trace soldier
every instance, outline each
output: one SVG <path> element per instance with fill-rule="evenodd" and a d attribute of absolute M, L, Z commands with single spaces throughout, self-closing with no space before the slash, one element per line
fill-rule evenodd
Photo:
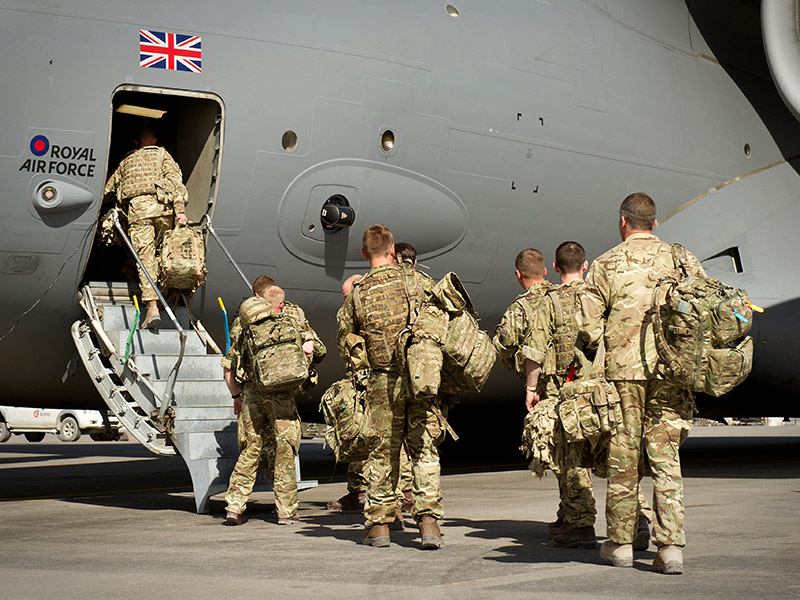
<path fill-rule="evenodd" d="M 183 182 L 180 168 L 167 151 L 162 147 L 157 146 L 157 139 L 153 129 L 145 126 L 139 132 L 135 141 L 137 149 L 125 156 L 105 185 L 104 194 L 116 193 L 118 202 L 127 204 L 128 233 L 134 248 L 151 277 L 157 282 L 159 275 L 159 265 L 156 255 L 164 233 L 173 228 L 173 220 L 183 227 L 187 222 L 185 211 L 187 192 Z M 137 264 L 142 300 L 148 309 L 141 327 L 152 329 L 159 325 L 160 319 L 157 295 L 141 268 Z"/>
<path fill-rule="evenodd" d="M 414 396 L 408 389 L 397 348 L 398 335 L 408 324 L 412 307 L 424 302 L 424 293 L 415 274 L 409 287 L 408 276 L 396 263 L 393 236 L 384 225 L 372 225 L 365 231 L 362 240 L 362 254 L 370 264 L 370 272 L 356 284 L 338 315 L 338 350 L 344 362 L 348 362 L 346 339 L 349 334 L 357 334 L 365 339 L 370 371 L 367 387 L 367 400 L 370 404 L 372 430 L 377 434 L 377 442 L 370 452 L 369 465 L 368 503 L 364 515 L 373 524 L 364 538 L 364 544 L 377 547 L 390 546 L 389 526 L 398 517 L 396 489 L 400 470 L 400 451 L 404 441 L 411 459 L 414 482 L 414 505 L 412 513 L 420 531 L 423 549 L 436 549 L 443 545 L 438 523 L 443 514 L 441 502 L 439 457 L 434 442 L 441 435 L 442 425 L 433 410 L 432 399 Z"/>
<path fill-rule="evenodd" d="M 584 287 L 583 275 L 588 267 L 583 247 L 576 242 L 567 241 L 558 246 L 555 255 L 554 269 L 561 276 L 561 285 L 550 290 L 540 303 L 526 343 L 530 350 L 525 362 L 527 375 L 525 404 L 529 413 L 541 399 L 537 389 L 544 389 L 543 401 L 554 404 L 558 402 L 560 388 L 567 379 L 567 372 L 574 358 L 574 348 L 577 337 L 577 314 L 579 297 Z M 590 469 L 557 465 L 555 470 L 559 486 L 560 501 L 557 517 L 563 522 L 562 526 L 551 529 L 553 546 L 560 547 L 597 548 L 597 542 L 594 527 L 596 511 Z M 546 368 L 539 387 L 539 375 L 543 364 Z"/>
<path fill-rule="evenodd" d="M 528 248 L 520 252 L 515 259 L 515 274 L 518 282 L 525 292 L 517 297 L 507 310 L 496 329 L 493 343 L 504 365 L 522 378 L 526 377 L 525 358 L 532 358 L 529 348 L 525 346 L 526 333 L 533 324 L 535 314 L 544 296 L 553 285 L 545 279 L 547 273 L 543 254 L 536 249 Z"/>
<path fill-rule="evenodd" d="M 643 437 L 653 476 L 655 513 L 653 537 L 658 550 L 653 566 L 662 573 L 683 573 L 682 548 L 685 544 L 684 521 L 679 446 L 689 432 L 695 403 L 692 394 L 662 380 L 653 331 L 653 292 L 660 277 L 672 273 L 675 268 L 671 246 L 659 240 L 652 232 L 657 223 L 655 202 L 645 193 L 633 193 L 621 203 L 618 227 L 623 242 L 596 259 L 588 273 L 586 293 L 582 294 L 579 331 L 590 352 L 603 340 L 605 344 L 605 374 L 619 392 L 624 424 L 613 432 L 609 447 L 606 513 L 608 540 L 601 545 L 601 557 L 613 566 L 628 567 L 633 563 L 632 542 L 635 536 L 637 496 Z M 688 272 L 703 275 L 703 269 L 695 257 L 688 253 Z"/>
<path fill-rule="evenodd" d="M 246 327 L 240 321 L 247 302 L 251 306 L 260 299 L 266 301 L 276 315 L 284 313 L 300 330 L 303 351 L 311 364 L 321 361 L 325 354 L 324 346 L 306 321 L 303 311 L 295 305 L 287 311 L 283 292 L 270 277 L 261 276 L 252 284 L 255 297 L 245 300 L 231 329 L 232 345 L 222 363 L 225 380 L 234 402 L 234 413 L 240 415 L 246 441 L 232 474 L 226 496 L 226 525 L 240 525 L 247 501 L 252 491 L 264 446 L 274 443 L 273 486 L 279 525 L 295 524 L 299 521 L 297 513 L 298 501 L 295 461 L 300 441 L 300 423 L 294 398 L 297 389 L 280 392 L 266 392 L 258 388 L 254 381 L 252 358 L 245 350 Z M 263 310 L 267 308 L 263 303 L 258 307 Z"/>

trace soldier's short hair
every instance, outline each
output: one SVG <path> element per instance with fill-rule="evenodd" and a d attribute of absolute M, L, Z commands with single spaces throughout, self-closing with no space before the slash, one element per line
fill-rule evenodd
<path fill-rule="evenodd" d="M 521 251 L 517 256 L 515 260 L 515 267 L 525 279 L 531 279 L 537 277 L 543 277 L 545 273 L 545 264 L 544 255 L 537 249 L 529 248 Z"/>
<path fill-rule="evenodd" d="M 565 274 L 571 274 L 579 272 L 583 264 L 586 259 L 585 250 L 579 243 L 572 241 L 565 241 L 557 247 L 555 254 L 555 262 L 561 272 Z"/>
<path fill-rule="evenodd" d="M 147 145 L 151 145 L 157 141 L 157 137 L 154 129 L 150 125 L 146 125 L 141 127 L 138 131 L 136 138 L 140 145 L 144 146 Z"/>
<path fill-rule="evenodd" d="M 656 219 L 656 205 L 653 199 L 647 194 L 640 192 L 636 192 L 626 197 L 623 201 L 620 207 L 620 215 L 625 217 L 631 229 L 641 231 L 648 231 L 652 230 Z"/>
<path fill-rule="evenodd" d="M 399 242 L 394 244 L 398 264 L 404 262 L 408 263 L 413 266 L 417 257 L 417 253 L 416 249 L 412 244 L 405 242 Z"/>
<path fill-rule="evenodd" d="M 367 228 L 362 237 L 362 247 L 368 259 L 390 255 L 394 242 L 393 235 L 389 229 L 380 224 L 376 224 Z"/>
<path fill-rule="evenodd" d="M 262 297 L 265 297 L 265 294 L 268 289 L 276 285 L 275 279 L 269 276 L 263 275 L 255 280 L 252 287 L 253 293 Z"/>
<path fill-rule="evenodd" d="M 274 285 L 267 289 L 262 297 L 270 303 L 276 310 L 280 304 L 284 302 L 285 298 L 285 294 L 284 290 L 276 285 Z"/>

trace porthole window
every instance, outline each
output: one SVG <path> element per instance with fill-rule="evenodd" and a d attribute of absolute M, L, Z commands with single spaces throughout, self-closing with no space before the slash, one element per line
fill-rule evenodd
<path fill-rule="evenodd" d="M 447 13 L 453 18 L 457 18 L 459 17 L 459 13 L 457 9 L 452 5 L 448 4 L 446 7 Z"/>
<path fill-rule="evenodd" d="M 388 129 L 382 133 L 380 143 L 381 147 L 383 151 L 388 153 L 393 151 L 395 147 L 395 137 L 393 131 Z"/>
<path fill-rule="evenodd" d="M 283 149 L 288 152 L 291 152 L 295 150 L 297 146 L 297 135 L 293 130 L 288 130 L 283 134 L 281 142 Z"/>

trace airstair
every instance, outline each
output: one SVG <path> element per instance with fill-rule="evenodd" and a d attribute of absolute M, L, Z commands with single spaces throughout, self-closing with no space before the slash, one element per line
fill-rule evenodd
<path fill-rule="evenodd" d="M 189 469 L 198 513 L 205 513 L 210 496 L 225 491 L 239 453 L 237 423 L 230 394 L 222 376 L 221 352 L 200 321 L 195 319 L 188 306 L 169 307 L 162 295 L 162 322 L 156 331 L 134 328 L 136 310 L 132 297 L 138 293 L 138 285 L 116 282 L 91 282 L 80 288 L 79 301 L 87 317 L 72 324 L 71 333 L 84 366 L 101 396 L 132 437 L 158 455 L 181 455 Z M 271 490 L 271 481 L 263 469 L 259 469 L 256 490 Z M 317 481 L 301 481 L 299 462 L 296 458 L 298 489 L 316 487 Z M 135 258 L 140 262 L 117 219 L 117 228 Z M 234 262 L 208 222 L 207 227 L 232 262 Z M 233 263 L 246 282 L 241 270 Z"/>

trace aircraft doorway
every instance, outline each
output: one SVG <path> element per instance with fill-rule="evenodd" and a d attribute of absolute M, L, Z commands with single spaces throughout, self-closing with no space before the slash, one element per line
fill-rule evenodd
<path fill-rule="evenodd" d="M 221 159 L 224 119 L 224 107 L 220 98 L 210 93 L 149 88 L 125 84 L 116 89 L 112 97 L 109 145 L 106 178 L 115 170 L 124 156 L 135 147 L 134 140 L 139 128 L 146 123 L 154 129 L 158 138 L 158 145 L 164 147 L 180 166 L 188 193 L 186 213 L 190 223 L 198 223 L 207 212 L 212 218 L 218 186 L 217 176 Z M 84 277 L 86 281 L 138 281 L 132 257 L 123 247 L 103 244 L 98 235 L 95 241 Z M 106 202 L 100 209 L 99 220 L 113 204 L 113 199 L 106 198 Z"/>

